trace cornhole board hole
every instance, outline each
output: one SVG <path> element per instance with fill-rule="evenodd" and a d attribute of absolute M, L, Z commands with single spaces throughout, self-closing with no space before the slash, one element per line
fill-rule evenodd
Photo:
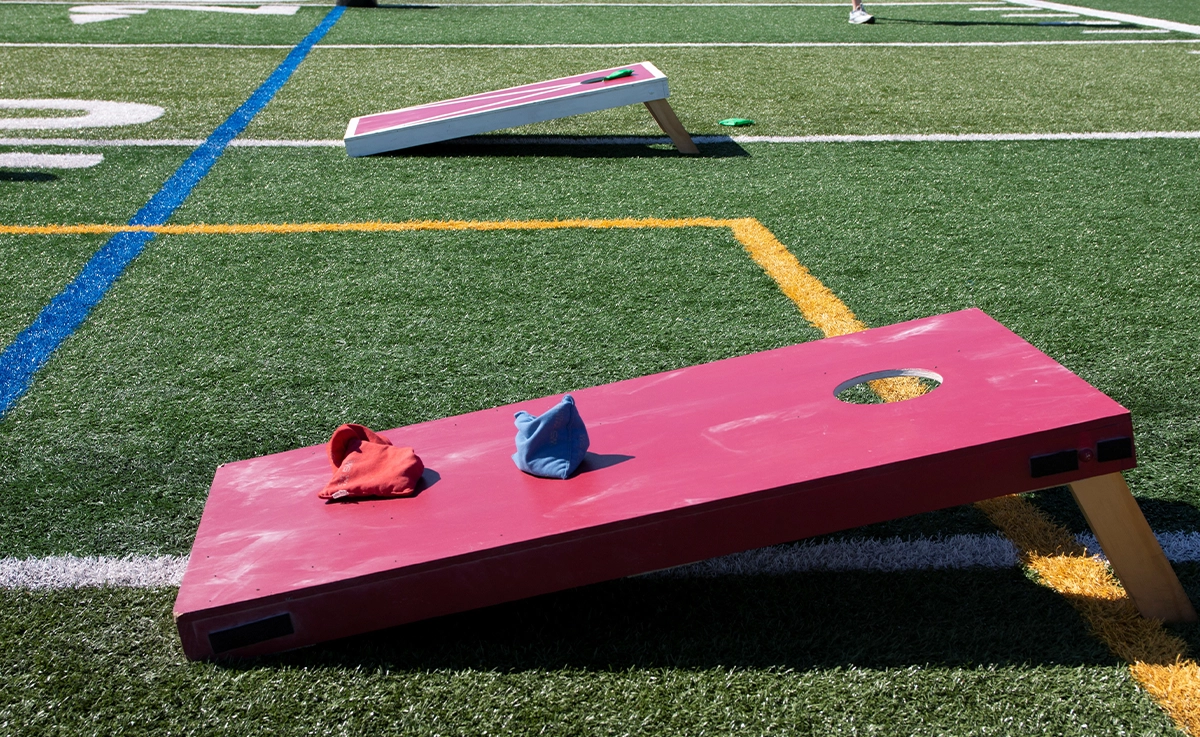
<path fill-rule="evenodd" d="M 1070 484 L 1114 567 L 1142 611 L 1166 620 L 1195 617 L 1190 604 L 1118 472 L 1135 465 L 1130 412 L 978 310 L 968 310 L 571 392 L 588 426 L 592 450 L 578 473 L 566 481 L 525 476 L 512 463 L 515 410 L 544 411 L 560 399 L 549 397 L 384 431 L 396 445 L 413 445 L 426 464 L 425 489 L 412 498 L 326 504 L 316 496 L 331 475 L 323 444 L 221 466 L 216 473 L 174 609 L 187 657 L 242 656 L 285 650 L 377 629 L 1008 494 Z M 873 405 L 847 404 L 834 397 L 838 388 L 891 370 L 939 378 L 942 386 L 908 401 Z"/>
<path fill-rule="evenodd" d="M 669 93 L 667 77 L 649 61 L 597 71 L 354 118 L 349 123 L 343 140 L 348 156 L 359 157 L 513 127 L 643 102 L 681 153 L 698 154 L 698 150 L 667 101 Z M 623 70 L 633 71 L 631 75 L 608 80 L 602 78 Z"/>

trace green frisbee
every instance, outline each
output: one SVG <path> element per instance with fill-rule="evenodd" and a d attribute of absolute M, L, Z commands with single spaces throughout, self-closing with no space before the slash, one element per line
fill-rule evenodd
<path fill-rule="evenodd" d="M 724 126 L 747 126 L 756 124 L 754 120 L 743 118 L 728 118 L 718 121 L 718 124 Z"/>

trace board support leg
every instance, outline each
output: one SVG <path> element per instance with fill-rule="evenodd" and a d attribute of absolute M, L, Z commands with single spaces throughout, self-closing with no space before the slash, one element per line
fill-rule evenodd
<path fill-rule="evenodd" d="M 1197 622 L 1197 614 L 1120 472 L 1082 480 L 1068 484 L 1071 492 L 1121 583 L 1143 616 L 1167 622 Z"/>
<path fill-rule="evenodd" d="M 670 138 L 680 152 L 686 154 L 700 154 L 699 150 L 679 120 L 666 99 L 661 99 L 643 102 L 661 128 Z"/>

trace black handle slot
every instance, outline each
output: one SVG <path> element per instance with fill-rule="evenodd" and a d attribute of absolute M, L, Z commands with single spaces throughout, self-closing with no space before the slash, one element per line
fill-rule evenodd
<path fill-rule="evenodd" d="M 259 643 L 268 640 L 293 634 L 294 630 L 290 614 L 286 613 L 209 633 L 209 641 L 214 653 L 217 654 Z"/>

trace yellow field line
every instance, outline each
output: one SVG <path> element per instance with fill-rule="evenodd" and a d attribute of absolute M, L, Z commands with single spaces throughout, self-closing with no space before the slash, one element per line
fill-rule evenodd
<path fill-rule="evenodd" d="M 1017 495 L 981 502 L 977 505 L 1017 547 L 1022 563 L 1035 572 L 1043 584 L 1065 596 L 1089 624 L 1093 632 L 1119 657 L 1130 663 L 1131 674 L 1185 732 L 1200 737 L 1200 665 L 1186 656 L 1186 643 L 1166 631 L 1161 623 L 1141 617 L 1129 596 L 1104 564 L 1089 554 L 1068 531 L 1050 522 L 1036 507 Z M 721 219 L 710 218 L 644 219 L 606 219 L 315 223 L 201 224 L 145 226 L 94 224 L 25 226 L 0 225 L 0 235 L 111 234 L 121 232 L 147 232 L 170 235 L 231 234 L 281 234 L 337 232 L 488 231 L 515 230 L 681 228 L 696 227 L 727 228 L 812 325 L 829 338 L 868 329 L 841 300 L 795 258 L 762 223 L 753 218 Z M 925 390 L 913 376 L 873 381 L 870 386 L 886 401 L 900 401 L 918 396 Z"/>
<path fill-rule="evenodd" d="M 1132 675 L 1186 733 L 1200 736 L 1200 667 L 1194 659 L 1185 658 L 1187 643 L 1165 630 L 1161 623 L 1141 617 L 1133 602 L 1105 564 L 1093 556 L 1066 530 L 1054 524 L 1033 505 L 1019 496 L 1008 496 L 980 502 L 976 504 L 1016 545 L 1022 562 L 1033 571 L 1045 585 L 1063 595 L 1082 614 L 1092 630 L 1114 653 L 1129 663 Z"/>
<path fill-rule="evenodd" d="M 1063 595 L 1082 614 L 1092 630 L 1116 655 L 1129 663 L 1132 676 L 1154 698 L 1180 728 L 1195 737 L 1200 737 L 1200 669 L 1195 660 L 1185 658 L 1186 643 L 1167 632 L 1159 622 L 1142 617 L 1128 595 L 1103 562 L 1089 555 L 1068 531 L 1052 523 L 1026 499 L 1016 495 L 981 502 L 976 505 L 1016 545 L 1022 562 L 1036 573 L 1043 584 Z M 732 227 L 736 237 L 800 310 L 806 319 L 829 337 L 867 329 L 842 301 L 814 276 L 757 220 L 745 219 Z M 915 398 L 926 390 L 914 376 L 871 381 L 871 388 L 887 402 Z"/>
<path fill-rule="evenodd" d="M 783 293 L 791 299 L 806 320 L 829 337 L 862 331 L 868 329 L 833 292 L 807 270 L 786 247 L 782 245 L 768 229 L 754 218 L 745 218 L 734 222 L 731 226 L 734 235 L 758 265 L 776 282 Z M 901 401 L 918 395 L 925 390 L 917 377 L 896 377 L 869 382 L 870 388 L 886 401 Z"/>

